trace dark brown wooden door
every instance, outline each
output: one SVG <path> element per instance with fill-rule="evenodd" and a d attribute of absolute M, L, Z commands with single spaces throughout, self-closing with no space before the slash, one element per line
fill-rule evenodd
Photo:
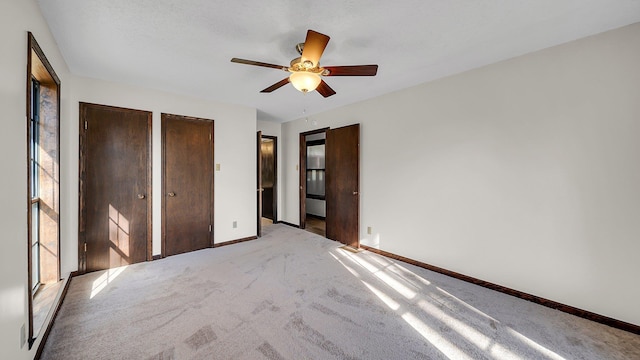
<path fill-rule="evenodd" d="M 263 190 L 262 185 L 262 146 L 261 148 L 262 140 L 262 132 L 258 130 L 257 135 L 257 143 L 256 147 L 257 157 L 256 165 L 257 167 L 256 171 L 257 177 L 257 185 L 256 183 L 257 191 L 257 236 L 260 237 L 261 235 L 261 228 L 262 206 L 262 194 Z"/>
<path fill-rule="evenodd" d="M 81 162 L 80 241 L 81 254 L 84 253 L 84 261 L 81 255 L 79 271 L 95 271 L 144 261 L 150 259 L 151 170 L 150 153 L 151 113 L 142 111 L 84 103 L 80 103 L 81 148 L 80 153 Z"/>
<path fill-rule="evenodd" d="M 299 138 L 299 204 L 299 225 L 300 229 L 306 229 L 306 162 L 307 154 L 306 137 L 306 133 L 300 133 Z"/>
<path fill-rule="evenodd" d="M 272 136 L 268 136 L 262 135 L 261 152 L 261 174 L 262 204 L 262 210 L 261 217 L 269 219 L 276 223 L 277 217 L 277 138 Z"/>
<path fill-rule="evenodd" d="M 213 245 L 213 121 L 168 114 L 162 114 L 163 172 L 163 211 L 162 215 L 163 233 L 163 256 L 168 256 L 206 248 Z"/>
<path fill-rule="evenodd" d="M 326 228 L 327 238 L 332 239 L 353 247 L 359 247 L 359 135 L 360 129 L 359 124 L 328 130 L 326 134 Z"/>

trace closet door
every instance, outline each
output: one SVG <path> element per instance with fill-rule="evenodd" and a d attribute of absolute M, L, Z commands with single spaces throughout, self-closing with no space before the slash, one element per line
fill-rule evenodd
<path fill-rule="evenodd" d="M 150 260 L 151 222 L 151 171 L 150 150 L 151 116 L 150 112 L 84 103 L 80 103 L 80 132 L 81 136 L 80 151 L 80 218 L 79 271 L 86 272 L 101 270 Z"/>
<path fill-rule="evenodd" d="M 169 256 L 201 249 L 213 246 L 213 240 L 213 121 L 169 114 L 162 114 L 163 194 L 162 202 L 163 256 Z"/>
<path fill-rule="evenodd" d="M 326 131 L 326 208 L 326 232 L 327 238 L 338 241 L 355 248 L 359 247 L 359 139 L 360 129 L 359 124 L 333 129 Z"/>

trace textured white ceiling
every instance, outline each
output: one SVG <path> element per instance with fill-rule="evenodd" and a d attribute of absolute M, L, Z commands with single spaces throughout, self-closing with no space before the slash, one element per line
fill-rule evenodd
<path fill-rule="evenodd" d="M 640 21 L 640 0 L 407 0 L 385 1 L 343 0 L 291 1 L 237 0 L 38 0 L 44 15 L 72 73 L 83 76 L 143 86 L 213 100 L 255 107 L 261 120 L 284 122 L 366 99 L 474 68 Z M 294 45 L 304 41 L 307 28 L 329 35 L 331 39 L 321 60 L 322 65 L 379 64 L 378 76 L 374 77 L 330 77 L 324 79 L 338 94 L 326 99 L 316 92 L 304 95 L 288 85 L 270 94 L 262 94 L 258 91 L 286 77 L 287 73 L 273 69 L 231 63 L 230 58 L 235 57 L 283 65 L 298 56 Z"/>

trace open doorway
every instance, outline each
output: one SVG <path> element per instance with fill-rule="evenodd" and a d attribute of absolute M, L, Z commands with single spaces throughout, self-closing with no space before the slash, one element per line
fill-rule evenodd
<path fill-rule="evenodd" d="M 258 218 L 257 235 L 261 237 L 262 228 L 277 222 L 277 137 L 273 136 L 263 135 L 260 130 L 258 133 L 258 157 L 257 161 L 258 165 L 258 202 Z"/>
<path fill-rule="evenodd" d="M 300 134 L 300 228 L 322 236 L 326 236 L 326 201 L 325 197 L 326 191 L 325 147 L 326 137 L 326 128 L 314 131 Z"/>
<path fill-rule="evenodd" d="M 299 195 L 300 203 L 300 228 L 314 232 L 333 240 L 338 241 L 352 248 L 359 248 L 359 138 L 360 128 L 359 123 L 334 129 L 327 128 L 300 134 L 299 171 L 300 191 Z"/>

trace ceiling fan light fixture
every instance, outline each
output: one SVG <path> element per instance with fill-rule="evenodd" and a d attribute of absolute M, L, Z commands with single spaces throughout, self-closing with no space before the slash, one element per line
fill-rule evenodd
<path fill-rule="evenodd" d="M 297 72 L 294 72 L 290 75 L 289 80 L 294 87 L 298 90 L 304 93 L 312 91 L 316 89 L 322 81 L 319 75 L 311 72 L 301 71 Z"/>

